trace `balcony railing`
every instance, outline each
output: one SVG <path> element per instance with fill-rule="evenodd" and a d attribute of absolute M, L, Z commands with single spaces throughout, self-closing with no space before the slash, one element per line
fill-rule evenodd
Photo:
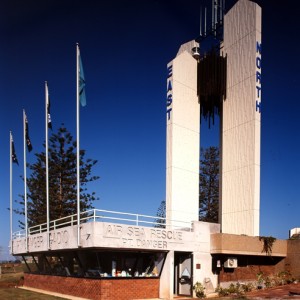
<path fill-rule="evenodd" d="M 95 222 L 107 222 L 121 224 L 125 225 L 142 226 L 151 227 L 170 228 L 174 228 L 178 229 L 192 231 L 192 223 L 188 222 L 173 220 L 168 220 L 164 218 L 156 216 L 152 216 L 137 214 L 103 210 L 93 209 L 80 213 L 80 223 Z M 77 225 L 77 214 L 65 217 L 55 220 L 49 222 L 49 230 L 55 230 L 64 227 Z M 28 228 L 28 235 L 31 235 L 48 231 L 47 230 L 47 222 L 42 224 L 33 226 Z M 13 233 L 13 239 L 25 237 L 25 230 L 21 230 Z"/>

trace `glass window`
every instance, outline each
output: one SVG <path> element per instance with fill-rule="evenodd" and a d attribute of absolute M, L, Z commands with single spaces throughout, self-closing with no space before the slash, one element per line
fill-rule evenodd
<path fill-rule="evenodd" d="M 83 251 L 63 253 L 64 254 L 53 256 L 41 255 L 39 258 L 39 268 L 42 273 L 65 276 L 88 277 L 105 277 L 109 278 L 116 277 L 129 277 L 133 278 L 140 277 L 159 277 L 163 266 L 166 255 L 166 252 L 128 252 L 122 251 L 118 252 L 114 251 L 85 250 Z"/>

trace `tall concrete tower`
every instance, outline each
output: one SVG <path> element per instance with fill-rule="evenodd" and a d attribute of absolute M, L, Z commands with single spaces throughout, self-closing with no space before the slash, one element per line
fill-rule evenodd
<path fill-rule="evenodd" d="M 197 94 L 197 62 L 192 55 L 192 49 L 197 44 L 193 41 L 181 46 L 175 59 L 167 65 L 167 141 L 166 196 L 166 214 L 167 218 L 171 224 L 179 226 L 184 226 L 185 222 L 193 221 L 198 219 L 199 171 L 200 124 L 200 113 Z"/>
<path fill-rule="evenodd" d="M 201 48 L 202 39 L 197 39 L 200 44 L 194 41 L 189 42 L 181 46 L 176 57 L 168 64 L 167 93 L 167 150 L 166 191 L 166 218 L 175 225 L 175 221 L 189 222 L 198 220 L 199 208 L 199 160 L 200 138 L 200 113 L 206 117 L 210 118 L 217 112 L 220 116 L 221 123 L 220 134 L 220 203 L 219 212 L 222 232 L 234 234 L 259 235 L 260 179 L 261 77 L 261 8 L 254 2 L 247 0 L 240 0 L 224 15 L 220 13 L 224 0 L 214 0 L 212 27 L 204 36 L 212 35 L 215 40 L 222 30 L 222 37 L 217 47 L 206 53 Z M 200 46 L 200 56 L 195 57 L 192 50 Z"/>
<path fill-rule="evenodd" d="M 260 169 L 261 95 L 261 8 L 253 2 L 246 0 L 239 0 L 224 17 L 224 51 L 227 55 L 227 99 L 223 102 L 222 125 L 222 161 L 221 218 L 222 232 L 227 233 L 246 234 L 252 236 L 259 235 L 260 186 Z"/>

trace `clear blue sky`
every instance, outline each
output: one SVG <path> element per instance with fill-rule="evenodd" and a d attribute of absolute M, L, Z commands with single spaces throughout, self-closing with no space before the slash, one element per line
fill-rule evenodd
<path fill-rule="evenodd" d="M 63 0 L 42 1 L 5 0 L 0 3 L 0 95 L 1 102 L 0 129 L 0 177 L 1 202 L 0 219 L 0 246 L 4 247 L 2 258 L 7 258 L 9 237 L 9 139 L 9 131 L 13 130 L 16 152 L 21 166 L 13 165 L 13 192 L 15 200 L 25 190 L 20 177 L 23 173 L 22 108 L 26 110 L 29 122 L 30 134 L 34 150 L 26 156 L 29 163 L 35 162 L 34 153 L 42 151 L 42 144 L 45 138 L 44 119 L 44 82 L 48 80 L 51 102 L 51 113 L 54 131 L 63 123 L 75 138 L 76 132 L 76 87 L 75 44 L 79 41 L 86 80 L 87 107 L 81 109 L 81 147 L 87 150 L 87 157 L 99 160 L 94 172 L 102 178 L 90 187 L 101 199 L 95 203 L 96 208 L 155 215 L 161 200 L 165 199 L 165 146 L 166 130 L 165 125 L 166 65 L 175 55 L 180 45 L 198 36 L 200 4 L 205 0 L 142 0 L 91 1 Z M 300 142 L 298 121 L 300 113 L 299 92 L 299 58 L 297 42 L 300 29 L 296 10 L 291 1 L 263 1 L 262 59 L 263 63 L 262 101 L 261 198 L 261 235 L 270 235 L 280 238 L 287 238 L 289 229 L 300 226 L 299 175 L 300 166 L 299 151 Z M 210 131 L 203 127 L 202 142 L 204 146 L 216 145 L 215 128 Z M 14 215 L 14 231 L 18 230 L 18 216 Z M 228 7 L 235 0 L 227 1 Z"/>

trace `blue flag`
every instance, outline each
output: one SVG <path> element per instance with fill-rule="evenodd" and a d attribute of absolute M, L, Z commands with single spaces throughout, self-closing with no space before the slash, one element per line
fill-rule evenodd
<path fill-rule="evenodd" d="M 86 106 L 86 102 L 85 87 L 85 82 L 84 73 L 82 65 L 82 63 L 80 55 L 79 56 L 79 100 L 81 104 L 83 107 Z"/>

